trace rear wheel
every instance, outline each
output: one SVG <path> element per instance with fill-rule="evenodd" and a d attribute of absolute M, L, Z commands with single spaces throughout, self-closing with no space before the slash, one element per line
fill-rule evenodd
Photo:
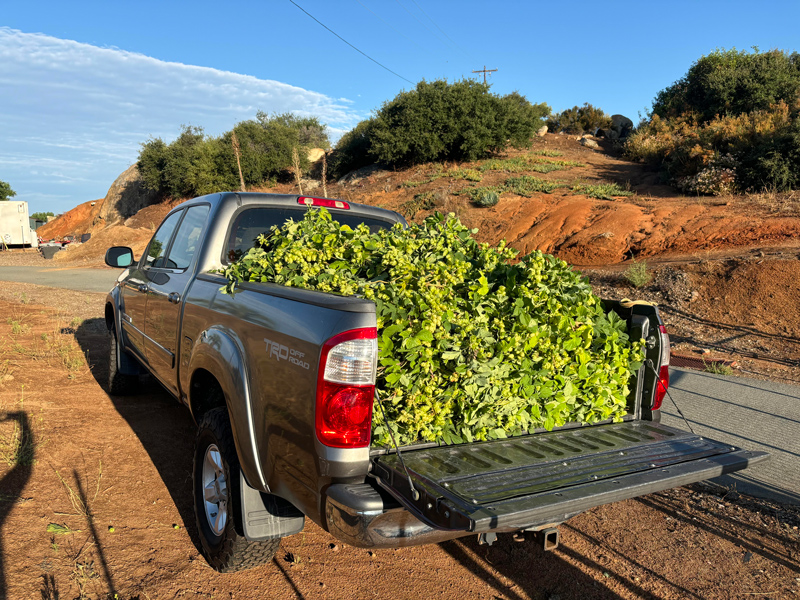
<path fill-rule="evenodd" d="M 115 329 L 109 330 L 110 338 L 110 347 L 108 359 L 108 389 L 110 394 L 119 396 L 124 395 L 129 395 L 137 393 L 141 387 L 138 375 L 132 375 L 124 374 L 119 371 L 118 348 L 118 342 Z"/>
<path fill-rule="evenodd" d="M 270 561 L 279 547 L 280 538 L 264 541 L 249 541 L 243 536 L 240 515 L 240 490 L 239 486 L 240 468 L 227 411 L 223 406 L 209 411 L 203 418 L 199 426 L 195 448 L 193 478 L 193 486 L 196 518 L 203 554 L 210 565 L 217 571 L 228 572 L 243 570 L 264 564 Z"/>

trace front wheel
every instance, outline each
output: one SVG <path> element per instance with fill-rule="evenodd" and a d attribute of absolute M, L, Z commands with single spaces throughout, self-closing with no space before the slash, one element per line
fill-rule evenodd
<path fill-rule="evenodd" d="M 243 536 L 240 515 L 239 479 L 240 468 L 227 411 L 223 406 L 209 411 L 200 422 L 195 448 L 193 478 L 193 486 L 196 520 L 204 557 L 215 570 L 222 572 L 233 572 L 261 565 L 270 561 L 279 547 L 280 538 L 264 541 L 249 541 Z"/>

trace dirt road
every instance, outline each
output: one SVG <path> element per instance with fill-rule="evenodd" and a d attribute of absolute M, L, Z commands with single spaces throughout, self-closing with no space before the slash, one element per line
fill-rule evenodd
<path fill-rule="evenodd" d="M 15 599 L 44 598 L 138 599 L 173 598 L 407 598 L 510 599 L 659 598 L 795 598 L 800 588 L 800 515 L 796 509 L 755 501 L 729 493 L 723 497 L 695 488 L 670 491 L 595 509 L 563 525 L 561 545 L 555 552 L 542 553 L 531 540 L 516 542 L 506 536 L 489 548 L 470 538 L 432 546 L 371 552 L 342 545 L 309 521 L 303 533 L 284 540 L 274 560 L 264 567 L 235 575 L 220 575 L 210 569 L 199 554 L 191 503 L 191 458 L 194 428 L 188 413 L 156 388 L 130 398 L 109 397 L 102 388 L 107 340 L 101 319 L 103 297 L 62 291 L 55 297 L 34 286 L 14 288 L 12 300 L 0 300 L 0 467 L 0 596 Z M 49 300 L 62 310 L 42 305 Z"/>

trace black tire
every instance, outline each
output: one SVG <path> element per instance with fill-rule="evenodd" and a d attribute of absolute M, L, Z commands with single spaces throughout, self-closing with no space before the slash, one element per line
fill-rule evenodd
<path fill-rule="evenodd" d="M 131 375 L 120 373 L 117 357 L 117 347 L 118 343 L 115 330 L 109 330 L 110 338 L 110 347 L 108 361 L 108 390 L 110 394 L 120 396 L 136 394 L 141 390 L 140 380 L 138 375 Z"/>
<path fill-rule="evenodd" d="M 211 567 L 220 572 L 234 572 L 262 565 L 270 561 L 280 545 L 280 538 L 264 541 L 248 541 L 243 535 L 241 519 L 239 478 L 240 468 L 228 415 L 225 406 L 209 411 L 200 422 L 196 440 L 193 474 L 193 490 L 196 520 L 203 554 Z M 226 492 L 221 492 L 218 484 L 211 493 L 218 502 L 206 502 L 205 489 L 220 478 L 210 476 L 211 464 L 217 464 L 224 478 Z M 218 462 L 212 460 L 206 456 L 219 458 Z M 214 449 L 219 452 L 215 456 Z"/>

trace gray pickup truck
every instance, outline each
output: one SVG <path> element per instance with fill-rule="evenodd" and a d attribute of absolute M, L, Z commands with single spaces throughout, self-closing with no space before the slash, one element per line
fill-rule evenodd
<path fill-rule="evenodd" d="M 309 206 L 325 206 L 338 221 L 353 226 L 363 222 L 375 231 L 404 221 L 398 213 L 339 200 L 253 193 L 219 193 L 184 202 L 167 214 L 138 262 L 129 247 L 113 247 L 106 254 L 106 264 L 125 269 L 107 298 L 105 317 L 110 334 L 109 389 L 112 394 L 135 394 L 142 374 L 150 374 L 190 410 L 198 426 L 193 472 L 194 505 L 203 554 L 215 570 L 234 571 L 270 561 L 283 537 L 301 532 L 306 516 L 345 543 L 360 547 L 381 548 L 433 543 L 471 534 L 490 544 L 498 533 L 532 532 L 549 548 L 558 544 L 557 525 L 589 508 L 737 471 L 767 457 L 661 425 L 659 409 L 668 385 L 669 339 L 655 306 L 606 301 L 605 308 L 626 319 L 630 333 L 646 340 L 646 362 L 633 379 L 625 422 L 565 427 L 502 440 L 449 446 L 425 444 L 396 448 L 370 446 L 372 406 L 376 381 L 377 341 L 375 306 L 370 301 L 265 283 L 244 283 L 235 296 L 220 293 L 226 279 L 215 272 L 251 249 L 258 235 L 291 218 L 300 219 Z"/>

